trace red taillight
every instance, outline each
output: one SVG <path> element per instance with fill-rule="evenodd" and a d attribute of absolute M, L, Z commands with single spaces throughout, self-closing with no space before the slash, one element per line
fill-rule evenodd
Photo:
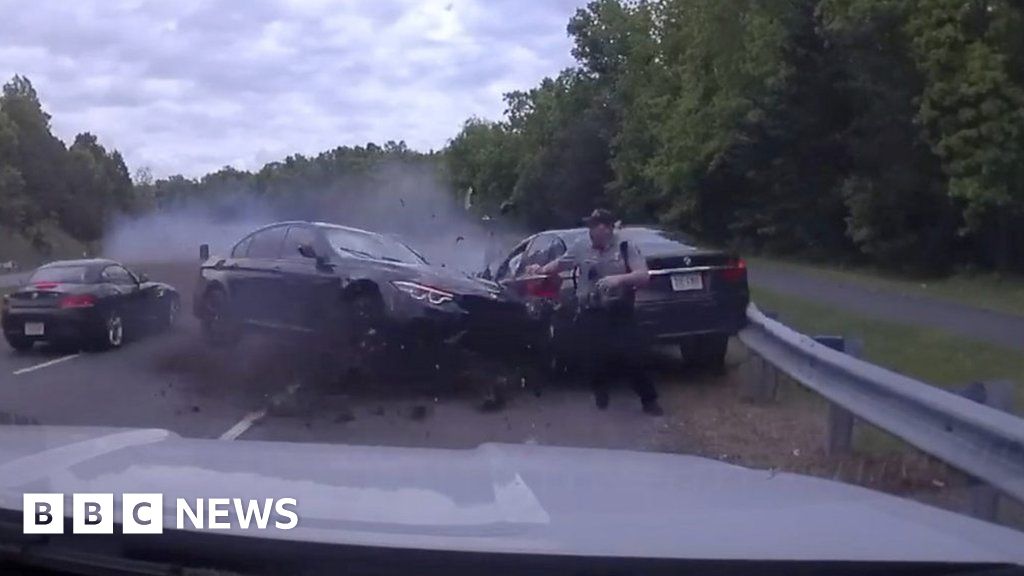
<path fill-rule="evenodd" d="M 36 282 L 33 286 L 38 289 L 53 289 L 57 287 L 59 283 L 53 282 Z"/>
<path fill-rule="evenodd" d="M 62 308 L 80 308 L 91 307 L 96 304 L 96 297 L 89 294 L 83 294 L 79 295 L 69 295 L 62 298 L 59 307 Z"/>
<path fill-rule="evenodd" d="M 542 279 L 529 280 L 526 285 L 527 294 L 532 297 L 553 299 L 558 297 L 561 285 L 561 278 L 557 276 L 553 276 Z"/>
<path fill-rule="evenodd" d="M 721 279 L 727 282 L 738 282 L 746 280 L 746 266 L 745 261 L 741 258 L 731 261 L 728 268 L 722 269 L 719 274 Z"/>

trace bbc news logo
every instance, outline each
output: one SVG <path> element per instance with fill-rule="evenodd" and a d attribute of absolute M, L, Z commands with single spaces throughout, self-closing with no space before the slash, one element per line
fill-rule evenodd
<path fill-rule="evenodd" d="M 298 526 L 297 501 L 293 498 L 272 499 L 210 498 L 187 499 L 177 498 L 175 502 L 176 529 L 225 530 L 234 528 L 266 530 L 271 527 L 282 530 L 289 530 Z M 162 534 L 164 529 L 163 495 L 158 493 L 123 493 L 121 497 L 121 534 Z M 115 516 L 114 493 L 74 493 L 72 497 L 72 533 L 77 534 L 113 534 Z M 24 493 L 23 498 L 23 533 L 28 534 L 63 534 L 65 525 L 65 495 L 60 493 Z"/>

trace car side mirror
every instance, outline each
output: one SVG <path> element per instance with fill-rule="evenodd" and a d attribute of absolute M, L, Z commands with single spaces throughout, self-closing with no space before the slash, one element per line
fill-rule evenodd
<path fill-rule="evenodd" d="M 199 248 L 200 258 L 201 261 L 206 261 L 210 256 L 210 249 L 208 244 L 201 244 Z"/>
<path fill-rule="evenodd" d="M 149 277 L 144 273 L 138 273 L 137 276 L 138 280 L 140 284 L 149 281 Z"/>
<path fill-rule="evenodd" d="M 477 272 L 477 277 L 483 279 L 488 280 L 492 280 L 492 274 L 490 269 L 489 267 L 484 270 L 478 273 Z"/>

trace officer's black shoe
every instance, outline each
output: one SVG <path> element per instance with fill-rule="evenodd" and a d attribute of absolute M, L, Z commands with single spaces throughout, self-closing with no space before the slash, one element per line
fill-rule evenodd
<path fill-rule="evenodd" d="M 642 407 L 644 412 L 649 415 L 656 416 L 661 416 L 665 414 L 663 409 L 656 399 L 652 400 L 642 402 Z"/>
<path fill-rule="evenodd" d="M 610 399 L 608 392 L 595 392 L 595 403 L 598 409 L 603 410 L 607 409 L 609 405 Z"/>

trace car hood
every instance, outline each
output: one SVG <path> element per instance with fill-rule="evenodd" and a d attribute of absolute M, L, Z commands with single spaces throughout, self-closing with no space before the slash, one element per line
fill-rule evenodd
<path fill-rule="evenodd" d="M 388 263 L 393 279 L 412 281 L 443 290 L 463 295 L 490 296 L 494 294 L 502 294 L 503 290 L 499 285 L 491 281 L 470 276 L 463 272 L 453 269 L 448 269 L 430 265 L 422 265 L 398 263 Z"/>
<path fill-rule="evenodd" d="M 295 530 L 232 531 L 243 535 L 330 543 L 442 550 L 599 556 L 702 559 L 983 562 L 1024 563 L 1024 534 L 910 501 L 822 479 L 748 469 L 698 457 L 613 450 L 491 444 L 460 450 L 184 439 L 168 431 L 34 426 L 0 427 L 0 507 L 20 511 L 24 492 L 164 493 L 165 526 L 175 526 L 175 497 L 296 498 L 299 523 Z"/>

